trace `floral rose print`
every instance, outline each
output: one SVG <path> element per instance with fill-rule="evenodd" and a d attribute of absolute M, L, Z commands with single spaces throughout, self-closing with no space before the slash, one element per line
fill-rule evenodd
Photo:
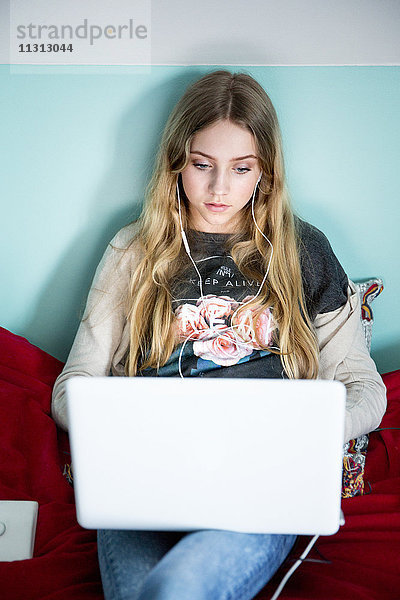
<path fill-rule="evenodd" d="M 200 357 L 205 360 L 210 360 L 217 364 L 224 366 L 230 366 L 235 364 L 242 358 L 253 353 L 253 348 L 247 344 L 242 342 L 238 337 L 231 329 L 228 329 L 212 339 L 201 341 L 195 341 L 193 344 L 193 350 L 195 355 Z"/>
<path fill-rule="evenodd" d="M 253 343 L 256 341 L 255 336 L 254 327 L 253 329 L 252 311 L 249 309 L 242 311 L 235 316 L 232 325 L 234 329 L 238 335 L 244 342 Z"/>
<path fill-rule="evenodd" d="M 272 340 L 272 334 L 275 328 L 276 328 L 273 319 L 271 311 L 269 308 L 266 308 L 259 316 L 255 324 L 255 330 L 257 337 L 260 341 L 263 346 L 267 346 L 271 344 Z M 257 348 L 261 348 L 256 341 Z"/>
<path fill-rule="evenodd" d="M 273 332 L 276 328 L 271 311 L 268 307 L 256 318 L 254 309 L 250 308 L 243 310 L 237 315 L 236 311 L 240 304 L 235 300 L 226 296 L 219 297 L 211 294 L 197 300 L 197 305 L 189 304 L 183 304 L 175 311 L 178 340 L 185 342 L 189 340 L 193 341 L 193 351 L 195 355 L 220 365 L 227 366 L 234 365 L 242 358 L 249 355 L 255 350 L 261 349 L 271 344 Z M 242 303 L 248 302 L 254 296 L 247 296 Z"/>
<path fill-rule="evenodd" d="M 200 339 L 208 334 L 209 327 L 207 323 L 200 313 L 200 309 L 196 306 L 191 304 L 184 304 L 179 306 L 175 313 L 177 329 L 178 339 L 182 341 L 188 338 L 193 339 Z"/>
<path fill-rule="evenodd" d="M 234 300 L 228 297 L 218 296 L 210 294 L 197 301 L 197 304 L 200 308 L 200 313 L 203 317 L 208 319 L 211 329 L 216 324 L 224 323 L 224 317 L 228 317 L 233 311 L 237 304 Z"/>
<path fill-rule="evenodd" d="M 271 310 L 267 307 L 256 320 L 253 308 L 248 308 L 238 314 L 234 317 L 232 325 L 240 337 L 245 341 L 251 343 L 254 349 L 260 349 L 271 344 L 272 338 L 272 334 L 276 326 L 273 319 Z M 253 297 L 246 297 L 243 302 L 249 301 Z M 258 343 L 257 338 L 260 342 L 260 344 Z"/>

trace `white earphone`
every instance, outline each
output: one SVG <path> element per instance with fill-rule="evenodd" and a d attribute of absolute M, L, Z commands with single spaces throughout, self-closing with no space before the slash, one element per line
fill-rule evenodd
<path fill-rule="evenodd" d="M 233 322 L 236 313 L 241 307 L 246 305 L 259 295 L 268 275 L 273 254 L 274 249 L 272 243 L 259 227 L 256 221 L 254 213 L 254 202 L 257 186 L 263 176 L 261 171 L 253 191 L 251 204 L 252 216 L 255 225 L 257 229 L 269 244 L 271 248 L 271 252 L 268 263 L 266 272 L 257 292 L 255 296 L 246 302 L 239 305 L 232 315 L 231 322 Z M 203 300 L 204 296 L 203 289 L 203 283 L 201 275 L 195 261 L 192 257 L 188 241 L 183 226 L 181 212 L 181 204 L 179 188 L 179 175 L 178 175 L 176 187 L 177 189 L 178 207 L 178 211 L 180 226 L 180 230 L 185 250 L 194 267 L 199 278 L 200 296 L 199 300 Z M 186 344 L 194 334 L 190 334 L 185 340 L 182 345 L 179 356 L 179 373 L 182 379 L 183 377 L 181 366 L 181 361 L 184 348 Z M 236 340 L 238 344 L 243 343 L 238 337 Z M 232 325 L 232 330 L 234 333 L 234 328 Z"/>

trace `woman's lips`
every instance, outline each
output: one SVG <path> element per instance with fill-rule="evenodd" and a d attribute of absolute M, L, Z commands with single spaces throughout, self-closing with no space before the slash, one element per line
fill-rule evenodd
<path fill-rule="evenodd" d="M 209 210 L 213 212 L 222 212 L 229 208 L 229 205 L 222 204 L 216 203 L 205 203 L 205 205 L 207 208 Z"/>

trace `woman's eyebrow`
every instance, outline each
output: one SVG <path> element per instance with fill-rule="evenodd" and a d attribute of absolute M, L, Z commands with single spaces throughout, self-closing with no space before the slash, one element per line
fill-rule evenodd
<path fill-rule="evenodd" d="M 246 159 L 248 158 L 252 158 L 257 159 L 257 157 L 256 156 L 252 154 L 248 154 L 240 157 L 233 158 L 232 157 L 231 162 L 233 162 Z M 198 154 L 206 157 L 212 160 L 216 160 L 215 158 L 203 152 L 195 150 L 191 150 L 190 153 L 193 154 Z"/>

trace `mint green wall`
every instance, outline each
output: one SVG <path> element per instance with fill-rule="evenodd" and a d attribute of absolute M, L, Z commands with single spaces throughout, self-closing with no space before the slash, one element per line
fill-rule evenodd
<path fill-rule="evenodd" d="M 170 110 L 187 85 L 212 67 L 153 67 L 149 73 L 125 68 L 123 74 L 95 75 L 64 75 L 10 75 L 8 65 L 0 65 L 1 111 L 1 188 L 2 208 L 0 325 L 24 337 L 64 361 L 74 336 L 94 270 L 108 241 L 120 227 L 137 215 L 161 130 Z M 277 109 L 283 132 L 289 184 L 294 206 L 300 214 L 325 232 L 349 276 L 354 280 L 377 276 L 383 277 L 385 289 L 374 305 L 374 329 L 372 353 L 381 372 L 400 368 L 399 269 L 399 212 L 400 67 L 253 67 L 247 69 L 267 90 Z"/>

